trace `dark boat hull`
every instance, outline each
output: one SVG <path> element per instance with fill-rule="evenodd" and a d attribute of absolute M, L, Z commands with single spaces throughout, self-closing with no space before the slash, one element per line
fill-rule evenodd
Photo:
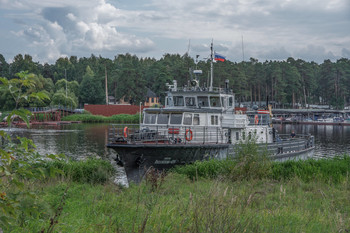
<path fill-rule="evenodd" d="M 190 164 L 196 161 L 200 161 L 207 160 L 212 158 L 217 159 L 224 159 L 228 157 L 234 157 L 235 155 L 234 145 L 228 144 L 109 144 L 106 146 L 113 149 L 118 153 L 119 159 L 123 166 L 132 168 L 141 167 L 148 167 L 152 166 L 156 168 L 166 169 L 178 165 Z M 314 144 L 308 144 L 306 140 L 290 140 L 292 141 L 282 143 L 262 144 L 259 145 L 259 151 L 266 151 L 269 153 L 272 160 L 283 161 L 293 159 L 306 159 L 313 155 L 314 148 Z"/>
<path fill-rule="evenodd" d="M 152 166 L 156 168 L 169 168 L 178 165 L 182 165 L 192 163 L 195 161 L 207 160 L 211 158 L 223 159 L 227 156 L 230 145 L 228 144 L 180 144 L 182 145 L 176 144 L 108 144 L 107 147 L 114 149 L 118 154 L 120 160 L 124 167 Z"/>

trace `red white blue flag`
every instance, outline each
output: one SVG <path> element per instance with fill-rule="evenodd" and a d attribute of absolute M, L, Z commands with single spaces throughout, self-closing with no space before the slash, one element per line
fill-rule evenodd
<path fill-rule="evenodd" d="M 219 61 L 220 61 L 224 62 L 225 61 L 225 57 L 219 54 L 215 53 L 215 55 L 214 60 Z"/>

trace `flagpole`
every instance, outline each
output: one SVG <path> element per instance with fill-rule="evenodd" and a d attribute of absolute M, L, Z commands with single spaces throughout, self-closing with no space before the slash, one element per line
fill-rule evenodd
<path fill-rule="evenodd" d="M 213 91 L 213 40 L 212 38 L 211 49 L 211 65 L 210 70 L 211 68 L 210 72 L 211 70 L 210 77 L 210 84 L 209 91 Z"/>

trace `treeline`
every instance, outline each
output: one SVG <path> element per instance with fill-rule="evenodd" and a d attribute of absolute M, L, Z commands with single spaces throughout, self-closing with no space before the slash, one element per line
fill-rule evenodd
<path fill-rule="evenodd" d="M 94 56 L 79 58 L 75 56 L 60 58 L 53 64 L 34 62 L 30 55 L 20 55 L 15 56 L 12 63 L 7 63 L 4 57 L 0 53 L 0 76 L 10 80 L 16 78 L 16 74 L 22 71 L 35 74 L 36 89 L 44 92 L 51 98 L 44 101 L 23 101 L 18 105 L 25 107 L 31 106 L 40 107 L 52 105 L 62 105 L 82 108 L 84 103 L 93 104 L 106 104 L 105 79 L 107 75 L 109 96 L 114 96 L 117 101 L 123 99 L 127 102 L 138 104 L 144 100 L 148 88 L 154 92 L 163 99 L 166 89 L 166 83 L 171 83 L 175 78 L 180 86 L 188 85 L 192 77 L 190 70 L 195 68 L 204 71 L 199 81 L 202 86 L 207 86 L 209 82 L 210 64 L 208 60 L 198 62 L 197 66 L 193 59 L 186 54 L 182 56 L 178 54 L 166 54 L 159 60 L 152 58 L 141 58 L 128 54 L 119 55 L 112 59 Z M 236 102 L 265 102 L 267 98 L 277 107 L 286 107 L 291 108 L 313 104 L 329 105 L 334 108 L 341 109 L 350 104 L 350 59 L 342 58 L 334 62 L 326 60 L 321 64 L 290 58 L 285 61 L 260 61 L 251 57 L 251 60 L 237 63 L 229 61 L 214 63 L 214 86 L 224 87 L 225 80 L 229 80 L 229 86 L 236 95 Z M 17 105 L 8 90 L 0 89 L 0 110 L 11 110 Z"/>

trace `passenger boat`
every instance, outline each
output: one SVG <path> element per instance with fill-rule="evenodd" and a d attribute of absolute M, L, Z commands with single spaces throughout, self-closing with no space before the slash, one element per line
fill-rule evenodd
<path fill-rule="evenodd" d="M 126 167 L 149 166 L 162 168 L 191 163 L 198 160 L 206 160 L 211 158 L 222 159 L 235 156 L 235 146 L 249 139 L 254 139 L 255 143 L 263 150 L 267 150 L 272 159 L 286 159 L 310 156 L 314 149 L 314 137 L 310 135 L 298 135 L 292 139 L 289 135 L 278 135 L 271 123 L 271 110 L 257 109 L 247 112 L 235 111 L 235 96 L 229 88 L 227 80 L 224 88 L 204 87 L 200 86 L 198 80 L 194 77 L 190 87 L 178 87 L 175 80 L 169 85 L 164 108 L 145 108 L 143 112 L 143 121 L 138 125 L 128 125 L 124 126 L 110 125 L 107 147 L 112 148 L 117 152 L 120 163 Z"/>

